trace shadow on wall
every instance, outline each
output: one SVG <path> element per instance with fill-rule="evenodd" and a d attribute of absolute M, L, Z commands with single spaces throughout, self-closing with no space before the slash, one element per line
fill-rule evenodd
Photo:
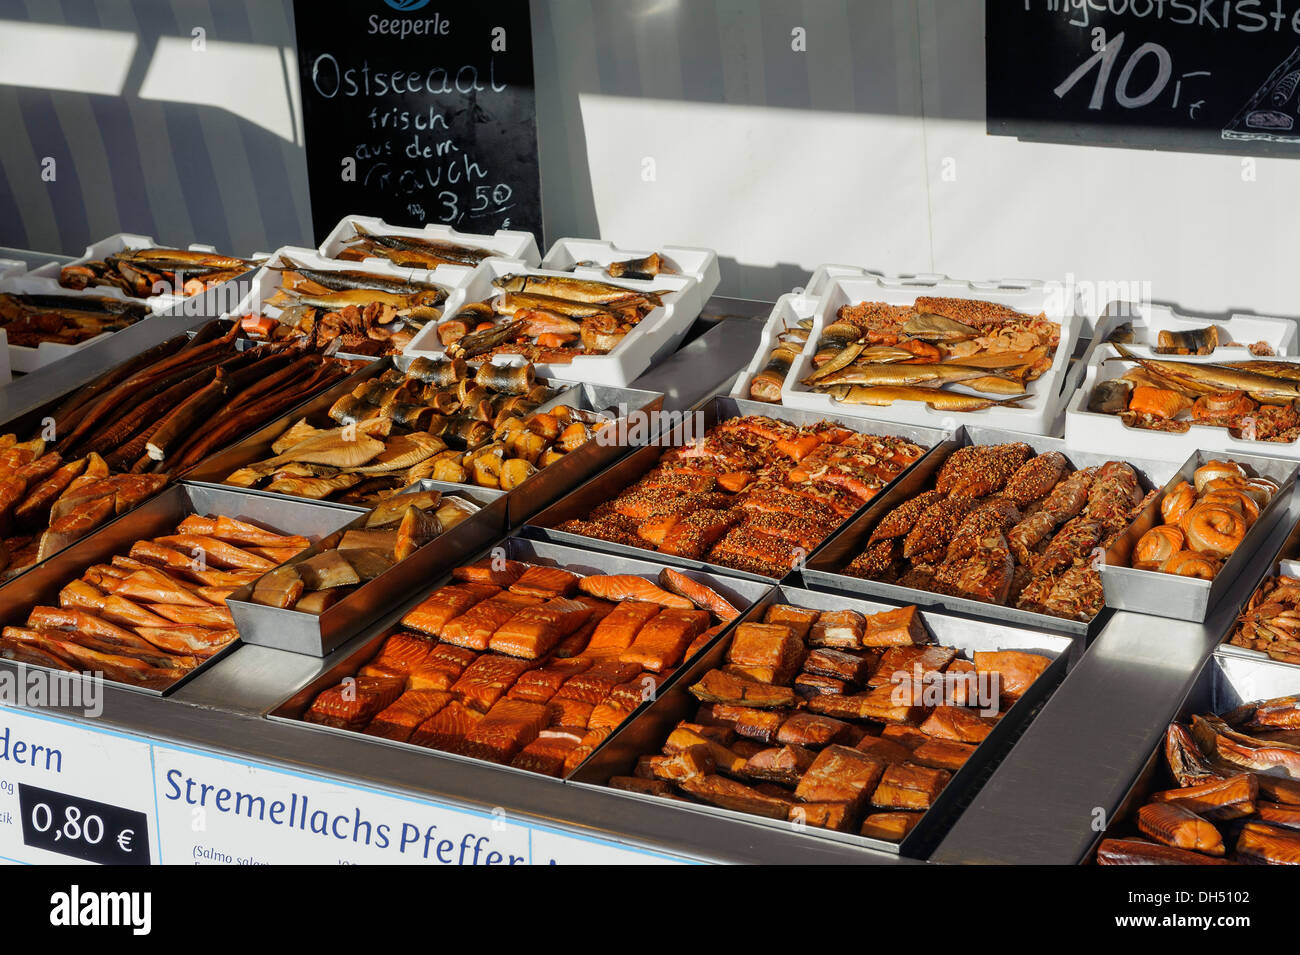
<path fill-rule="evenodd" d="M 79 255 L 89 243 L 120 231 L 147 234 L 167 244 L 207 243 L 237 255 L 310 240 L 312 234 L 297 93 L 297 68 L 289 3 L 226 2 L 208 5 L 150 0 L 141 3 L 88 5 L 67 3 L 42 5 L 32 16 L 23 4 L 0 0 L 0 114 L 8 119 L 0 150 L 0 245 Z"/>

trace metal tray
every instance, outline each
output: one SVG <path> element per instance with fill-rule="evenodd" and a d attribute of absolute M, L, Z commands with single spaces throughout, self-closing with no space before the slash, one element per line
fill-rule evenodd
<path fill-rule="evenodd" d="M 255 603 L 250 598 L 256 583 L 245 586 L 226 599 L 244 643 L 323 657 L 398 603 L 405 601 L 430 578 L 446 572 L 460 563 L 465 555 L 475 553 L 499 538 L 506 530 L 505 492 L 423 480 L 399 493 L 434 489 L 478 503 L 479 510 L 379 576 L 363 584 L 318 615 Z M 322 551 L 320 542 L 285 564 L 297 563 Z M 368 511 L 338 530 L 342 531 L 364 524 Z"/>
<path fill-rule="evenodd" d="M 1243 703 L 1300 693 L 1300 671 L 1293 666 L 1263 659 L 1246 659 L 1217 651 L 1206 660 L 1170 722 L 1185 722 L 1195 715 L 1224 713 Z M 1098 835 L 1081 860 L 1081 864 L 1095 862 L 1096 851 L 1101 841 L 1108 838 L 1124 838 L 1139 835 L 1133 818 L 1154 792 L 1177 787 L 1164 760 L 1164 732 L 1166 724 L 1160 727 L 1160 738 L 1148 759 L 1112 815 L 1104 832 Z"/>
<path fill-rule="evenodd" d="M 418 754 L 481 765 L 486 762 L 475 758 L 304 721 L 300 718 L 319 693 L 355 673 L 375 656 L 385 638 L 401 629 L 400 618 L 430 593 L 453 580 L 451 573 L 447 573 L 385 620 L 370 633 L 358 637 L 327 660 L 321 673 L 270 710 L 266 718 L 324 733 L 370 739 L 378 744 L 395 747 Z M 529 540 L 516 536 L 507 538 L 473 558 L 501 552 L 504 558 L 563 568 L 581 574 L 632 574 L 655 579 L 663 564 L 577 550 L 567 547 Z M 742 610 L 766 597 L 772 588 L 755 582 L 688 571 L 686 575 L 711 587 Z M 655 692 L 660 700 L 689 668 L 689 663 L 678 667 Z M 533 780 L 549 777 L 503 764 L 486 763 L 496 768 Z M 722 629 L 697 657 L 705 656 L 716 643 L 730 635 L 734 622 Z M 625 727 L 652 703 L 644 702 L 623 722 Z M 617 735 L 617 730 L 583 762 L 585 766 Z"/>
<path fill-rule="evenodd" d="M 1005 714 L 967 762 L 953 777 L 911 832 L 899 844 L 809 825 L 802 832 L 860 847 L 915 858 L 927 858 L 995 763 L 1005 756 L 1023 728 L 1062 678 L 1077 647 L 1074 638 L 1040 633 L 923 611 L 924 624 L 937 643 L 969 652 L 979 650 L 1023 650 L 1054 657 L 1054 662 Z M 664 802 L 662 797 L 607 788 L 608 779 L 616 775 L 631 775 L 638 756 L 660 753 L 663 741 L 678 722 L 689 718 L 699 704 L 687 688 L 709 670 L 723 665 L 735 629 L 730 628 L 697 657 L 659 698 L 615 733 L 569 778 L 572 783 L 594 786 L 632 800 Z M 743 613 L 735 623 L 759 619 L 771 603 L 785 603 L 816 610 L 854 610 L 866 614 L 894 609 L 892 605 L 832 595 L 780 585 Z M 788 829 L 790 823 L 699 803 L 669 801 L 684 810 Z"/>
<path fill-rule="evenodd" d="M 1132 568 L 1127 564 L 1140 536 L 1161 522 L 1160 502 L 1178 480 L 1191 481 L 1197 468 L 1211 460 L 1226 458 L 1221 452 L 1196 451 L 1164 484 L 1161 495 L 1154 499 L 1107 551 L 1101 575 L 1107 605 L 1114 608 L 1197 622 L 1204 621 L 1244 569 L 1254 558 L 1255 552 L 1289 502 L 1300 465 L 1277 459 L 1232 453 L 1227 459 L 1246 465 L 1258 475 L 1275 481 L 1280 489 L 1261 512 L 1258 519 L 1212 581 Z"/>
<path fill-rule="evenodd" d="M 648 558 L 681 567 L 772 583 L 785 578 L 773 578 L 719 564 L 661 553 L 649 548 L 639 548 L 555 529 L 560 524 L 573 518 L 585 518 L 598 504 L 609 502 L 655 466 L 665 450 L 698 438 L 720 422 L 737 416 L 760 415 L 803 426 L 829 420 L 860 433 L 899 436 L 930 449 L 892 484 L 885 487 L 876 499 L 913 473 L 941 446 L 950 445 L 955 448 L 954 432 L 918 426 L 872 421 L 855 417 L 794 409 L 735 397 L 714 396 L 685 413 L 681 421 L 558 502 L 533 517 L 522 531 L 532 538 L 644 559 Z M 847 519 L 812 551 L 812 555 L 823 551 L 858 515 Z"/>
<path fill-rule="evenodd" d="M 125 555 L 137 540 L 173 533 L 178 523 L 190 514 L 220 514 L 270 528 L 278 532 L 313 537 L 325 536 L 354 519 L 360 509 L 336 505 L 281 501 L 228 488 L 212 488 L 179 483 L 168 488 L 0 588 L 0 625 L 23 625 L 30 608 L 36 605 L 58 606 L 58 592 L 92 564 L 110 560 L 113 555 Z M 105 679 L 107 683 L 154 696 L 168 695 L 235 649 L 239 642 L 238 638 L 178 681 L 159 691 Z"/>
<path fill-rule="evenodd" d="M 272 456 L 271 444 L 301 418 L 319 425 L 337 426 L 326 414 L 337 399 L 351 392 L 360 381 L 378 376 L 391 367 L 404 372 L 413 359 L 405 356 L 389 356 L 375 361 L 357 374 L 330 388 L 223 451 L 209 457 L 185 474 L 187 480 L 217 486 L 233 471 Z M 622 455 L 627 448 L 616 443 L 601 443 L 593 439 L 553 464 L 540 470 L 506 495 L 509 527 L 521 525 L 530 515 L 561 497 Z M 607 412 L 620 416 L 630 413 L 650 415 L 662 407 L 663 397 L 661 393 L 557 380 L 547 380 L 561 390 L 538 409 L 543 410 L 563 404 L 594 412 Z M 453 485 L 448 488 L 482 489 L 473 484 Z M 290 495 L 271 494 L 275 498 L 290 499 Z M 252 493 L 266 494 L 270 492 L 247 489 Z"/>
<path fill-rule="evenodd" d="M 1021 609 L 850 576 L 838 572 L 860 553 L 870 532 L 886 513 L 930 486 L 931 479 L 953 451 L 967 445 L 988 445 L 1020 441 L 1028 444 L 1038 453 L 1057 451 L 1064 454 L 1075 468 L 1100 465 L 1113 457 L 1069 450 L 1062 439 L 1001 430 L 966 426 L 957 442 L 949 442 L 928 455 L 848 525 L 800 571 L 803 586 L 847 594 L 883 598 L 893 602 L 945 610 L 1017 626 L 1045 629 L 1090 638 L 1099 632 L 1108 616 L 1106 608 L 1090 621 L 1067 619 Z M 1145 490 L 1162 486 L 1175 469 L 1173 462 L 1128 460 L 1137 472 Z"/>

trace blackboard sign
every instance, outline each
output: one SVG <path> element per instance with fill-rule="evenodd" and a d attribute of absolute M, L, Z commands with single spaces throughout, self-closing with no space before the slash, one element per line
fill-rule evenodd
<path fill-rule="evenodd" d="M 1048 141 L 1300 157 L 1300 0 L 986 0 L 986 64 L 988 133 Z"/>
<path fill-rule="evenodd" d="M 350 0 L 342 5 L 296 0 L 294 6 L 312 216 L 318 244 L 345 214 L 372 215 L 400 225 L 446 224 L 465 232 L 490 233 L 502 228 L 530 231 L 542 242 L 530 17 L 528 0 L 504 0 L 439 6 L 426 0 Z"/>

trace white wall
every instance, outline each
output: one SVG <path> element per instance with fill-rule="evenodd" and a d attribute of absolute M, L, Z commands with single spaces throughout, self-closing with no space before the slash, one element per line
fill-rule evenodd
<path fill-rule="evenodd" d="M 857 264 L 892 272 L 935 271 L 968 278 L 1002 277 L 1150 282 L 1154 299 L 1209 314 L 1232 310 L 1300 316 L 1293 288 L 1300 234 L 1300 160 L 1256 160 L 1253 181 L 1243 176 L 1242 157 L 1026 143 L 985 134 L 983 0 L 806 0 L 802 3 L 622 2 L 623 16 L 611 26 L 602 0 L 557 0 L 534 5 L 539 49 L 539 122 L 548 233 L 591 231 L 627 243 L 677 242 L 712 246 L 736 264 L 724 272 L 723 293 L 772 298 L 823 261 Z M 797 24 L 807 29 L 807 53 L 790 51 L 790 30 Z M 645 158 L 655 159 L 656 181 L 642 181 Z M 699 71 L 712 56 L 717 75 Z"/>

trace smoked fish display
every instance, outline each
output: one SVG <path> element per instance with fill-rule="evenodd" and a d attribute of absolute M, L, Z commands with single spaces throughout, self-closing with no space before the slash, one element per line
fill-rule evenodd
<path fill-rule="evenodd" d="M 1108 837 L 1099 844 L 1095 861 L 1103 865 L 1169 865 L 1250 864 L 1300 865 L 1300 696 L 1289 696 L 1246 703 L 1222 715 L 1194 715 L 1188 723 L 1174 722 L 1167 729 L 1162 753 L 1167 786 L 1154 791 L 1125 826 L 1133 834 Z"/>
<path fill-rule="evenodd" d="M 904 839 L 1009 708 L 1030 688 L 1052 662 L 1048 656 L 1016 651 L 963 653 L 934 643 L 914 605 L 868 615 L 851 610 L 822 611 L 774 603 L 758 621 L 740 623 L 731 636 L 723 666 L 705 672 L 688 690 L 700 703 L 693 717 L 675 725 L 659 753 L 640 756 L 631 775 L 611 777 L 607 785 L 620 790 L 703 803 L 726 809 L 896 842 Z M 941 695 L 928 691 L 930 682 L 944 686 Z M 979 686 L 991 688 L 980 700 Z"/>
<path fill-rule="evenodd" d="M 192 296 L 236 277 L 258 266 L 259 260 L 245 259 L 208 252 L 160 247 L 134 248 L 108 254 L 101 260 L 90 260 L 65 266 L 60 270 L 59 284 L 69 289 L 116 288 L 129 297 L 144 298 L 160 295 Z"/>
<path fill-rule="evenodd" d="M 238 637 L 225 598 L 310 545 L 305 537 L 281 534 L 225 515 L 191 515 L 181 521 L 173 534 L 137 541 L 127 552 L 90 566 L 58 592 L 58 606 L 33 606 L 23 626 L 6 626 L 0 633 L 0 658 L 72 672 L 101 673 L 109 680 L 160 692 L 192 672 Z"/>
<path fill-rule="evenodd" d="M 490 557 L 454 570 L 453 581 L 435 591 L 402 618 L 399 630 L 384 640 L 376 655 L 352 677 L 318 694 L 304 713 L 303 720 L 472 757 L 558 777 L 571 772 L 684 662 L 705 647 L 738 612 L 720 593 L 667 567 L 656 580 L 630 574 L 582 575 L 563 568 Z"/>
<path fill-rule="evenodd" d="M 1061 452 L 1036 453 L 1027 443 L 962 447 L 949 456 L 925 489 L 882 516 L 872 530 L 864 550 L 839 573 L 1082 621 L 1092 620 L 1105 604 L 1099 573 L 1093 566 L 1095 554 L 1117 539 L 1156 491 L 1144 496 L 1135 470 L 1126 463 L 1112 460 L 1097 467 L 1075 469 Z"/>
<path fill-rule="evenodd" d="M 555 386 L 535 378 L 532 365 L 510 368 L 486 364 L 473 371 L 461 360 L 418 358 L 412 362 L 405 374 L 393 368 L 360 383 L 331 406 L 327 413 L 299 420 L 272 444 L 273 457 L 249 464 L 221 478 L 223 483 L 321 500 L 370 505 L 424 478 L 509 491 L 587 442 L 609 419 L 561 404 L 540 412 L 540 407 L 557 393 Z"/>
<path fill-rule="evenodd" d="M 555 529 L 726 566 L 770 577 L 781 578 L 875 495 L 927 452 L 925 448 L 902 438 L 860 433 L 828 421 L 802 427 L 764 416 L 746 416 L 726 420 L 692 443 L 665 451 L 655 467 L 616 497 L 593 510 L 587 518 L 564 521 Z"/>
<path fill-rule="evenodd" d="M 0 328 L 5 331 L 9 345 L 35 348 L 43 343 L 77 345 L 101 334 L 122 330 L 147 316 L 147 310 L 141 303 L 103 296 L 79 296 L 51 294 L 0 292 Z"/>

